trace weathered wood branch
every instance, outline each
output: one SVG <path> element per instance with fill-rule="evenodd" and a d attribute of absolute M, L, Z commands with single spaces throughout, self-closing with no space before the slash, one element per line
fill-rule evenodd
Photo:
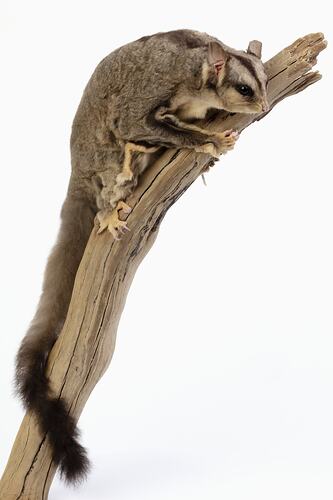
<path fill-rule="evenodd" d="M 117 328 L 128 290 L 138 266 L 151 247 L 156 237 L 158 228 L 167 210 L 195 180 L 211 160 L 207 155 L 197 154 L 188 150 L 168 150 L 143 176 L 138 187 L 128 201 L 134 209 L 127 219 L 132 232 L 126 234 L 120 242 L 114 241 L 108 232 L 97 236 L 95 227 L 88 243 L 77 274 L 71 302 L 64 327 L 50 355 L 48 366 L 48 372 L 52 389 L 56 395 L 64 397 L 70 406 L 71 415 L 78 419 L 92 390 L 109 365 L 114 351 Z M 56 468 L 52 460 L 46 436 L 40 434 L 34 416 L 28 412 L 24 418 L 16 439 L 7 465 L 0 483 L 0 500 L 24 499 L 46 500 Z M 319 80 L 321 76 L 318 72 L 309 72 L 316 63 L 316 57 L 326 45 L 322 34 L 316 33 L 299 39 L 267 62 L 266 67 L 269 78 L 268 93 L 272 108 L 284 98 L 297 93 Z M 254 121 L 263 117 L 251 115 L 225 115 L 220 115 L 206 126 L 214 130 L 223 130 L 235 128 L 241 131 Z"/>

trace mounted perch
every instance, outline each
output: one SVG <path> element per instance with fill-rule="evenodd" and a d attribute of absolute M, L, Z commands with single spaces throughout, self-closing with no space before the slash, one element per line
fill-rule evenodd
<path fill-rule="evenodd" d="M 126 219 L 131 229 L 120 241 L 115 241 L 109 232 L 98 235 L 97 222 L 91 234 L 78 270 L 66 320 L 60 335 L 49 356 L 47 373 L 52 391 L 57 398 L 64 398 L 68 403 L 71 417 L 77 421 L 92 390 L 109 365 L 114 351 L 117 327 L 129 288 L 137 268 L 155 240 L 159 226 L 167 210 L 211 163 L 211 155 L 185 150 L 173 150 L 169 149 L 141 176 L 139 185 L 126 201 L 133 208 L 130 214 L 120 213 L 121 218 Z M 28 412 L 25 416 L 16 438 L 9 460 L 0 483 L 0 500 L 46 500 L 56 470 L 47 436 L 40 433 L 34 414 Z M 316 57 L 326 46 L 323 35 L 319 33 L 302 37 L 264 64 L 268 78 L 268 99 L 271 109 L 284 98 L 297 93 L 319 80 L 321 76 L 318 72 L 309 72 L 316 63 Z M 224 114 L 204 124 L 205 128 L 214 132 L 235 129 L 241 132 L 254 121 L 261 119 L 264 115 Z M 260 42 L 252 42 L 251 50 L 258 54 L 261 49 Z"/>

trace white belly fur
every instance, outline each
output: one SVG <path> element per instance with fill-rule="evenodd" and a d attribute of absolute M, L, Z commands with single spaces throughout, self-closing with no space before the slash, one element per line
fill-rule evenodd
<path fill-rule="evenodd" d="M 217 95 L 215 96 L 211 94 L 205 96 L 190 97 L 187 101 L 181 104 L 177 109 L 176 113 L 179 118 L 184 120 L 189 119 L 201 119 L 205 117 L 207 113 L 208 109 L 214 108 L 217 109 L 221 109 L 221 104 L 219 99 Z"/>

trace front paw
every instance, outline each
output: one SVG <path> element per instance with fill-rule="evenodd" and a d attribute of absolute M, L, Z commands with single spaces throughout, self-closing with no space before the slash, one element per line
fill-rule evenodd
<path fill-rule="evenodd" d="M 216 147 L 219 152 L 219 154 L 224 154 L 233 149 L 237 140 L 238 140 L 239 136 L 239 135 L 238 131 L 232 129 L 219 133 L 213 134 L 216 139 Z"/>
<path fill-rule="evenodd" d="M 195 151 L 198 152 L 209 154 L 214 158 L 218 159 L 221 154 L 224 154 L 233 149 L 235 144 L 239 137 L 239 132 L 231 129 L 220 133 L 216 133 L 211 136 L 211 141 L 204 144 L 195 148 Z"/>

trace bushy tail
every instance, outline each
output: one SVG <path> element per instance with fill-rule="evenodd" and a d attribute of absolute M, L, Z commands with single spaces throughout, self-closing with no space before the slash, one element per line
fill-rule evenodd
<path fill-rule="evenodd" d="M 65 320 L 72 292 L 75 276 L 93 225 L 94 213 L 87 200 L 68 196 L 63 205 L 61 215 L 62 221 L 57 241 L 48 260 L 45 272 L 42 292 L 37 311 L 28 331 L 22 342 L 16 358 L 16 383 L 17 391 L 27 409 L 34 411 L 37 416 L 41 432 L 46 433 L 52 448 L 54 461 L 59 465 L 62 476 L 69 482 L 77 482 L 85 476 L 89 468 L 89 463 L 85 449 L 78 443 L 78 432 L 75 421 L 69 414 L 66 402 L 62 399 L 52 398 L 50 394 L 48 380 L 46 376 L 46 366 L 49 353 L 59 334 Z"/>

